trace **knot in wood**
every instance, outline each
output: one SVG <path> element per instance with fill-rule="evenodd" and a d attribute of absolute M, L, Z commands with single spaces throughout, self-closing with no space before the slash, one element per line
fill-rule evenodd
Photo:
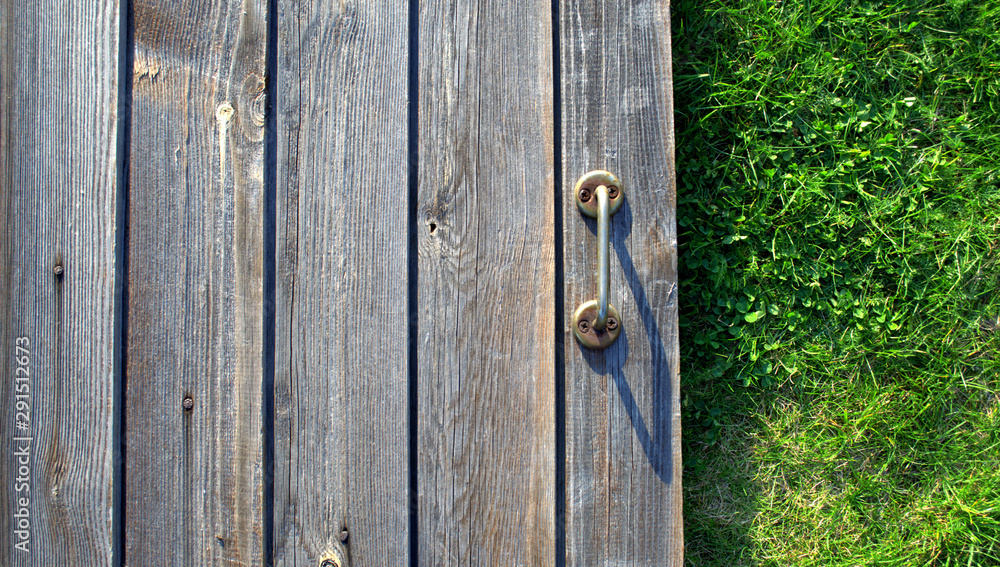
<path fill-rule="evenodd" d="M 220 123 L 228 123 L 232 118 L 235 112 L 235 110 L 229 101 L 227 101 L 220 104 L 217 108 L 216 117 Z"/>

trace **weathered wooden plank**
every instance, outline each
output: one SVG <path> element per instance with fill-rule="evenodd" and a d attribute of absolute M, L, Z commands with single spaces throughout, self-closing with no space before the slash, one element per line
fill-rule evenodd
<path fill-rule="evenodd" d="M 551 3 L 539 0 L 499 3 L 462 0 L 423 0 L 419 13 L 418 382 L 419 563 L 427 565 L 554 565 L 554 539 L 554 197 Z"/>
<path fill-rule="evenodd" d="M 669 5 L 667 0 L 624 3 L 606 0 L 561 0 L 560 7 L 563 177 L 566 355 L 566 531 L 567 565 L 682 565 L 682 530 L 678 352 L 674 157 Z M 580 349 L 568 327 L 577 304 L 596 297 L 596 224 L 578 212 L 572 193 L 577 178 L 592 169 L 608 169 L 622 178 L 627 202 L 612 219 L 611 303 L 620 311 L 624 329 L 617 343 L 602 352 Z"/>
<path fill-rule="evenodd" d="M 5 377 L 0 384 L 0 432 L 5 448 L 0 464 L 0 565 L 112 565 L 114 371 L 113 366 L 117 112 L 118 27 L 119 5 L 116 0 L 104 0 L 77 5 L 55 0 L 26 0 L 0 5 L 0 219 L 0 366 Z"/>
<path fill-rule="evenodd" d="M 262 565 L 262 336 L 264 71 L 266 32 L 264 0 L 209 2 L 174 2 L 167 0 L 137 0 L 134 4 L 134 59 L 127 245 L 126 560 L 129 565 L 183 565 Z"/>
<path fill-rule="evenodd" d="M 319 3 L 279 0 L 276 110 L 277 174 L 275 417 L 275 564 L 317 566 L 329 558 L 341 566 L 396 565 L 408 563 L 407 217 L 407 4 L 395 1 Z"/>

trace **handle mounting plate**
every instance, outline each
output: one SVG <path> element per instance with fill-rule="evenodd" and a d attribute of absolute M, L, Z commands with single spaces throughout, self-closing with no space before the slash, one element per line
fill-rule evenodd
<path fill-rule="evenodd" d="M 619 209 L 624 201 L 624 195 L 621 182 L 617 176 L 605 170 L 595 170 L 586 174 L 579 179 L 574 189 L 575 199 L 578 206 L 582 213 L 589 217 L 594 218 L 598 217 L 598 200 L 596 194 L 596 188 L 602 185 L 609 187 L 609 207 L 611 216 Z"/>
<path fill-rule="evenodd" d="M 599 306 L 598 300 L 590 300 L 580 305 L 575 312 L 572 319 L 573 329 L 576 339 L 583 345 L 592 349 L 603 349 L 614 343 L 621 332 L 620 316 L 616 308 L 612 305 L 608 304 L 608 319 L 604 329 L 594 329 L 594 322 L 597 317 Z"/>

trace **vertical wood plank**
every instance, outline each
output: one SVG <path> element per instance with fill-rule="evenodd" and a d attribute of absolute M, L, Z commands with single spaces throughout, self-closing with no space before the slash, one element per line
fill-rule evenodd
<path fill-rule="evenodd" d="M 678 352 L 674 154 L 669 5 L 667 0 L 624 2 L 605 0 L 560 0 L 563 177 L 566 355 L 566 522 L 567 565 L 682 565 L 682 528 Z M 568 326 L 578 304 L 596 297 L 596 223 L 578 212 L 572 193 L 577 178 L 592 169 L 607 169 L 622 178 L 627 202 L 611 221 L 611 302 L 621 313 L 623 332 L 616 343 L 603 352 L 579 348 Z"/>
<path fill-rule="evenodd" d="M 277 170 L 275 418 L 275 565 L 319 565 L 328 558 L 340 566 L 403 565 L 408 563 L 407 218 L 407 3 L 391 0 L 320 3 L 279 0 L 276 108 Z"/>
<path fill-rule="evenodd" d="M 177 2 L 166 0 L 136 0 L 133 6 L 135 36 L 127 242 L 126 561 L 129 565 L 262 565 L 262 285 L 264 70 L 266 31 L 265 1 Z"/>
<path fill-rule="evenodd" d="M 500 3 L 463 0 L 421 0 L 419 22 L 418 354 L 418 411 L 419 559 L 425 565 L 554 565 L 554 550 L 554 197 L 551 3 L 539 0 Z"/>
<path fill-rule="evenodd" d="M 13 566 L 67 564 L 100 566 L 112 564 L 113 446 L 114 376 L 113 367 L 117 113 L 118 30 L 119 2 L 99 1 L 76 6 L 60 1 L 27 0 L 4 3 L 0 10 L 0 219 L 0 366 L 5 377 L 0 384 L 0 434 L 5 449 L 0 464 L 0 564 Z"/>

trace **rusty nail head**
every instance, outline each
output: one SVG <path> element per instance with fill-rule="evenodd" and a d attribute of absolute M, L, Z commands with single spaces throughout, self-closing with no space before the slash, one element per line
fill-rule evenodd
<path fill-rule="evenodd" d="M 341 532 L 340 537 L 341 544 L 342 543 L 347 543 L 349 536 L 349 532 L 345 529 Z"/>
<path fill-rule="evenodd" d="M 183 400 L 182 405 L 185 411 L 190 411 L 193 407 L 193 399 L 189 396 L 185 396 Z"/>
<path fill-rule="evenodd" d="M 585 188 L 580 190 L 579 199 L 584 202 L 590 201 L 591 197 L 591 191 Z"/>
<path fill-rule="evenodd" d="M 53 268 L 53 273 L 58 276 L 63 274 L 64 269 L 62 265 L 60 264 L 56 264 Z"/>
<path fill-rule="evenodd" d="M 609 317 L 606 324 L 609 331 L 613 331 L 614 330 L 618 327 L 618 320 L 612 317 Z"/>

